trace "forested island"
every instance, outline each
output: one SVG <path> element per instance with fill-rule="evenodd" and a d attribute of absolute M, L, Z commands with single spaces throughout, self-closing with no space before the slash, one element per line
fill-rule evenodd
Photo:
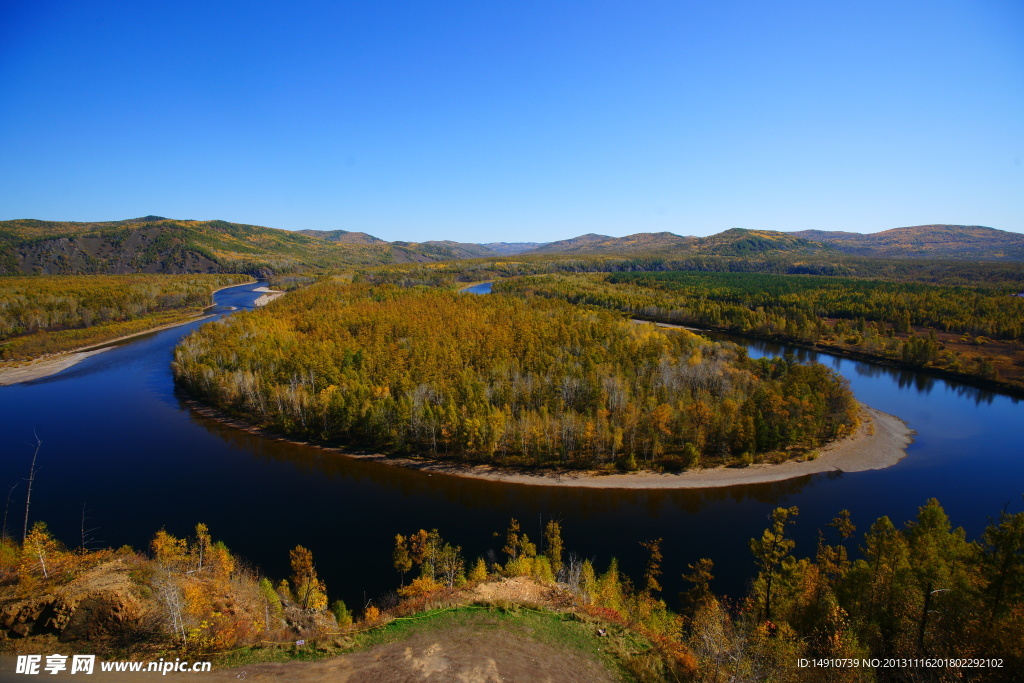
<path fill-rule="evenodd" d="M 473 297 L 440 290 L 323 282 L 294 292 L 261 311 L 236 315 L 203 328 L 183 340 L 175 352 L 174 371 L 178 382 L 204 401 L 281 433 L 326 444 L 345 444 L 392 453 L 507 465 L 608 469 L 664 468 L 669 470 L 801 455 L 854 430 L 860 413 L 845 380 L 820 364 L 802 364 L 789 359 L 750 359 L 738 346 L 711 342 L 687 332 L 635 325 L 616 315 L 539 297 Z"/>

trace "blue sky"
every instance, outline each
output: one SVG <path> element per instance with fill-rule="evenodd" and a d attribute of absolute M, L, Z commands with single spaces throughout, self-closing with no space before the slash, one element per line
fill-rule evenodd
<path fill-rule="evenodd" d="M 467 2 L 216 2 L 37 1 L 0 3 L 0 219 L 107 220 L 154 214 L 177 218 L 220 219 L 275 227 L 362 230 L 389 240 L 548 241 L 590 232 L 618 235 L 650 231 L 703 235 L 734 227 L 781 230 L 828 229 L 868 232 L 927 223 L 979 224 L 1024 233 L 1024 4 L 1017 0 L 753 2 L 543 2 L 494 0 Z"/>

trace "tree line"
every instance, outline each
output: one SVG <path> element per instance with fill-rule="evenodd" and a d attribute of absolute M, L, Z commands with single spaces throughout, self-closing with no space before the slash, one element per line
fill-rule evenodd
<path fill-rule="evenodd" d="M 950 350 L 936 338 L 936 332 L 958 333 L 963 346 L 981 348 L 993 339 L 1005 340 L 1011 352 L 1024 342 L 1024 298 L 1010 295 L 1004 287 L 938 285 L 810 276 L 784 276 L 767 274 L 670 272 L 537 276 L 499 281 L 494 290 L 519 295 L 539 295 L 621 311 L 634 316 L 677 324 L 706 326 L 752 336 L 778 338 L 808 345 L 834 346 L 919 367 L 931 367 L 992 380 L 1000 377 L 987 348 L 976 353 Z"/>
<path fill-rule="evenodd" d="M 693 467 L 742 458 L 748 462 L 765 453 L 799 454 L 848 433 L 858 424 L 858 409 L 845 380 L 826 367 L 780 359 L 751 360 L 737 345 L 710 342 L 687 332 L 628 323 L 616 315 L 539 297 L 471 296 L 430 289 L 322 282 L 294 292 L 261 310 L 237 315 L 203 327 L 179 343 L 172 366 L 177 380 L 193 394 L 226 411 L 242 415 L 273 430 L 321 442 L 454 459 L 530 466 L 549 465 L 592 468 Z"/>
<path fill-rule="evenodd" d="M 791 531 L 800 511 L 795 507 L 774 509 L 762 534 L 748 542 L 755 571 L 746 594 L 731 600 L 714 592 L 714 561 L 704 558 L 691 563 L 681 576 L 689 588 L 677 596 L 665 596 L 661 583 L 665 571 L 662 538 L 639 542 L 649 556 L 642 576 L 633 580 L 621 571 L 614 557 L 602 572 L 593 561 L 568 551 L 558 522 L 548 522 L 542 538 L 531 541 L 514 518 L 504 536 L 500 559 L 468 561 L 435 530 L 395 536 L 394 566 L 404 581 L 398 595 L 428 605 L 427 596 L 449 588 L 503 576 L 528 576 L 543 584 L 557 584 L 574 596 L 574 608 L 609 622 L 622 624 L 647 637 L 659 657 L 642 668 L 641 680 L 671 680 L 716 683 L 727 681 L 884 681 L 961 680 L 1014 681 L 1024 667 L 1021 629 L 1024 624 L 1024 513 L 1001 512 L 975 541 L 968 540 L 963 528 L 954 528 L 939 502 L 932 498 L 919 508 L 917 516 L 900 527 L 883 515 L 859 538 L 849 510 L 842 510 L 819 534 L 819 541 L 808 556 L 799 556 Z M 962 664 L 882 666 L 871 661 L 955 660 Z M 847 661 L 845 668 L 798 667 L 801 658 Z M 406 584 L 405 575 L 415 568 L 416 576 Z M 972 659 L 990 663 L 983 667 L 971 664 Z"/>
<path fill-rule="evenodd" d="M 110 327 L 116 330 L 123 330 L 123 324 L 160 314 L 185 312 L 194 313 L 209 305 L 213 291 L 222 287 L 252 280 L 246 275 L 96 275 L 17 277 L 0 278 L 0 358 L 14 358 L 60 349 L 62 337 L 85 344 L 93 335 L 73 332 L 97 328 Z"/>
<path fill-rule="evenodd" d="M 821 254 L 766 253 L 747 256 L 655 254 L 645 255 L 612 254 L 592 255 L 526 254 L 433 263 L 397 264 L 357 268 L 356 279 L 379 284 L 418 285 L 453 287 L 461 283 L 530 275 L 588 273 L 650 273 L 673 272 L 714 273 L 744 273 L 778 275 L 809 275 L 825 277 L 867 279 L 912 283 L 993 287 L 1008 295 L 1024 290 L 1024 268 L 1013 262 L 978 262 L 943 260 L 871 258 L 837 253 Z"/>

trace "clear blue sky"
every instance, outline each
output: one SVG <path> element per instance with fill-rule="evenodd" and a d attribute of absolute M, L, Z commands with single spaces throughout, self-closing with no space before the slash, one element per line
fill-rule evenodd
<path fill-rule="evenodd" d="M 732 227 L 786 230 L 815 228 L 868 232 L 924 223 L 980 224 L 1024 233 L 1024 4 L 1020 0 L 747 2 L 535 2 L 527 0 L 310 2 L 8 1 L 0 4 L 0 217 L 92 221 L 156 214 L 175 218 L 220 219 L 275 227 L 362 230 L 389 240 L 546 241 L 592 232 L 616 235 L 661 230 L 701 236 Z"/>

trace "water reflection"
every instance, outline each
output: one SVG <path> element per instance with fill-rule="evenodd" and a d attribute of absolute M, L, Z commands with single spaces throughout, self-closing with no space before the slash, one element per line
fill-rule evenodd
<path fill-rule="evenodd" d="M 703 330 L 700 334 L 716 341 L 729 341 L 745 347 L 752 358 L 767 357 L 779 357 L 790 354 L 802 362 L 817 362 L 827 365 L 843 374 L 852 374 L 867 378 L 887 378 L 893 380 L 899 388 L 908 388 L 926 396 L 938 387 L 952 387 L 960 396 L 979 404 L 984 403 L 989 404 L 998 397 L 1007 398 L 1004 394 L 944 378 L 926 371 L 910 369 L 851 359 L 825 352 L 773 342 L 753 339 L 726 333 Z"/>

